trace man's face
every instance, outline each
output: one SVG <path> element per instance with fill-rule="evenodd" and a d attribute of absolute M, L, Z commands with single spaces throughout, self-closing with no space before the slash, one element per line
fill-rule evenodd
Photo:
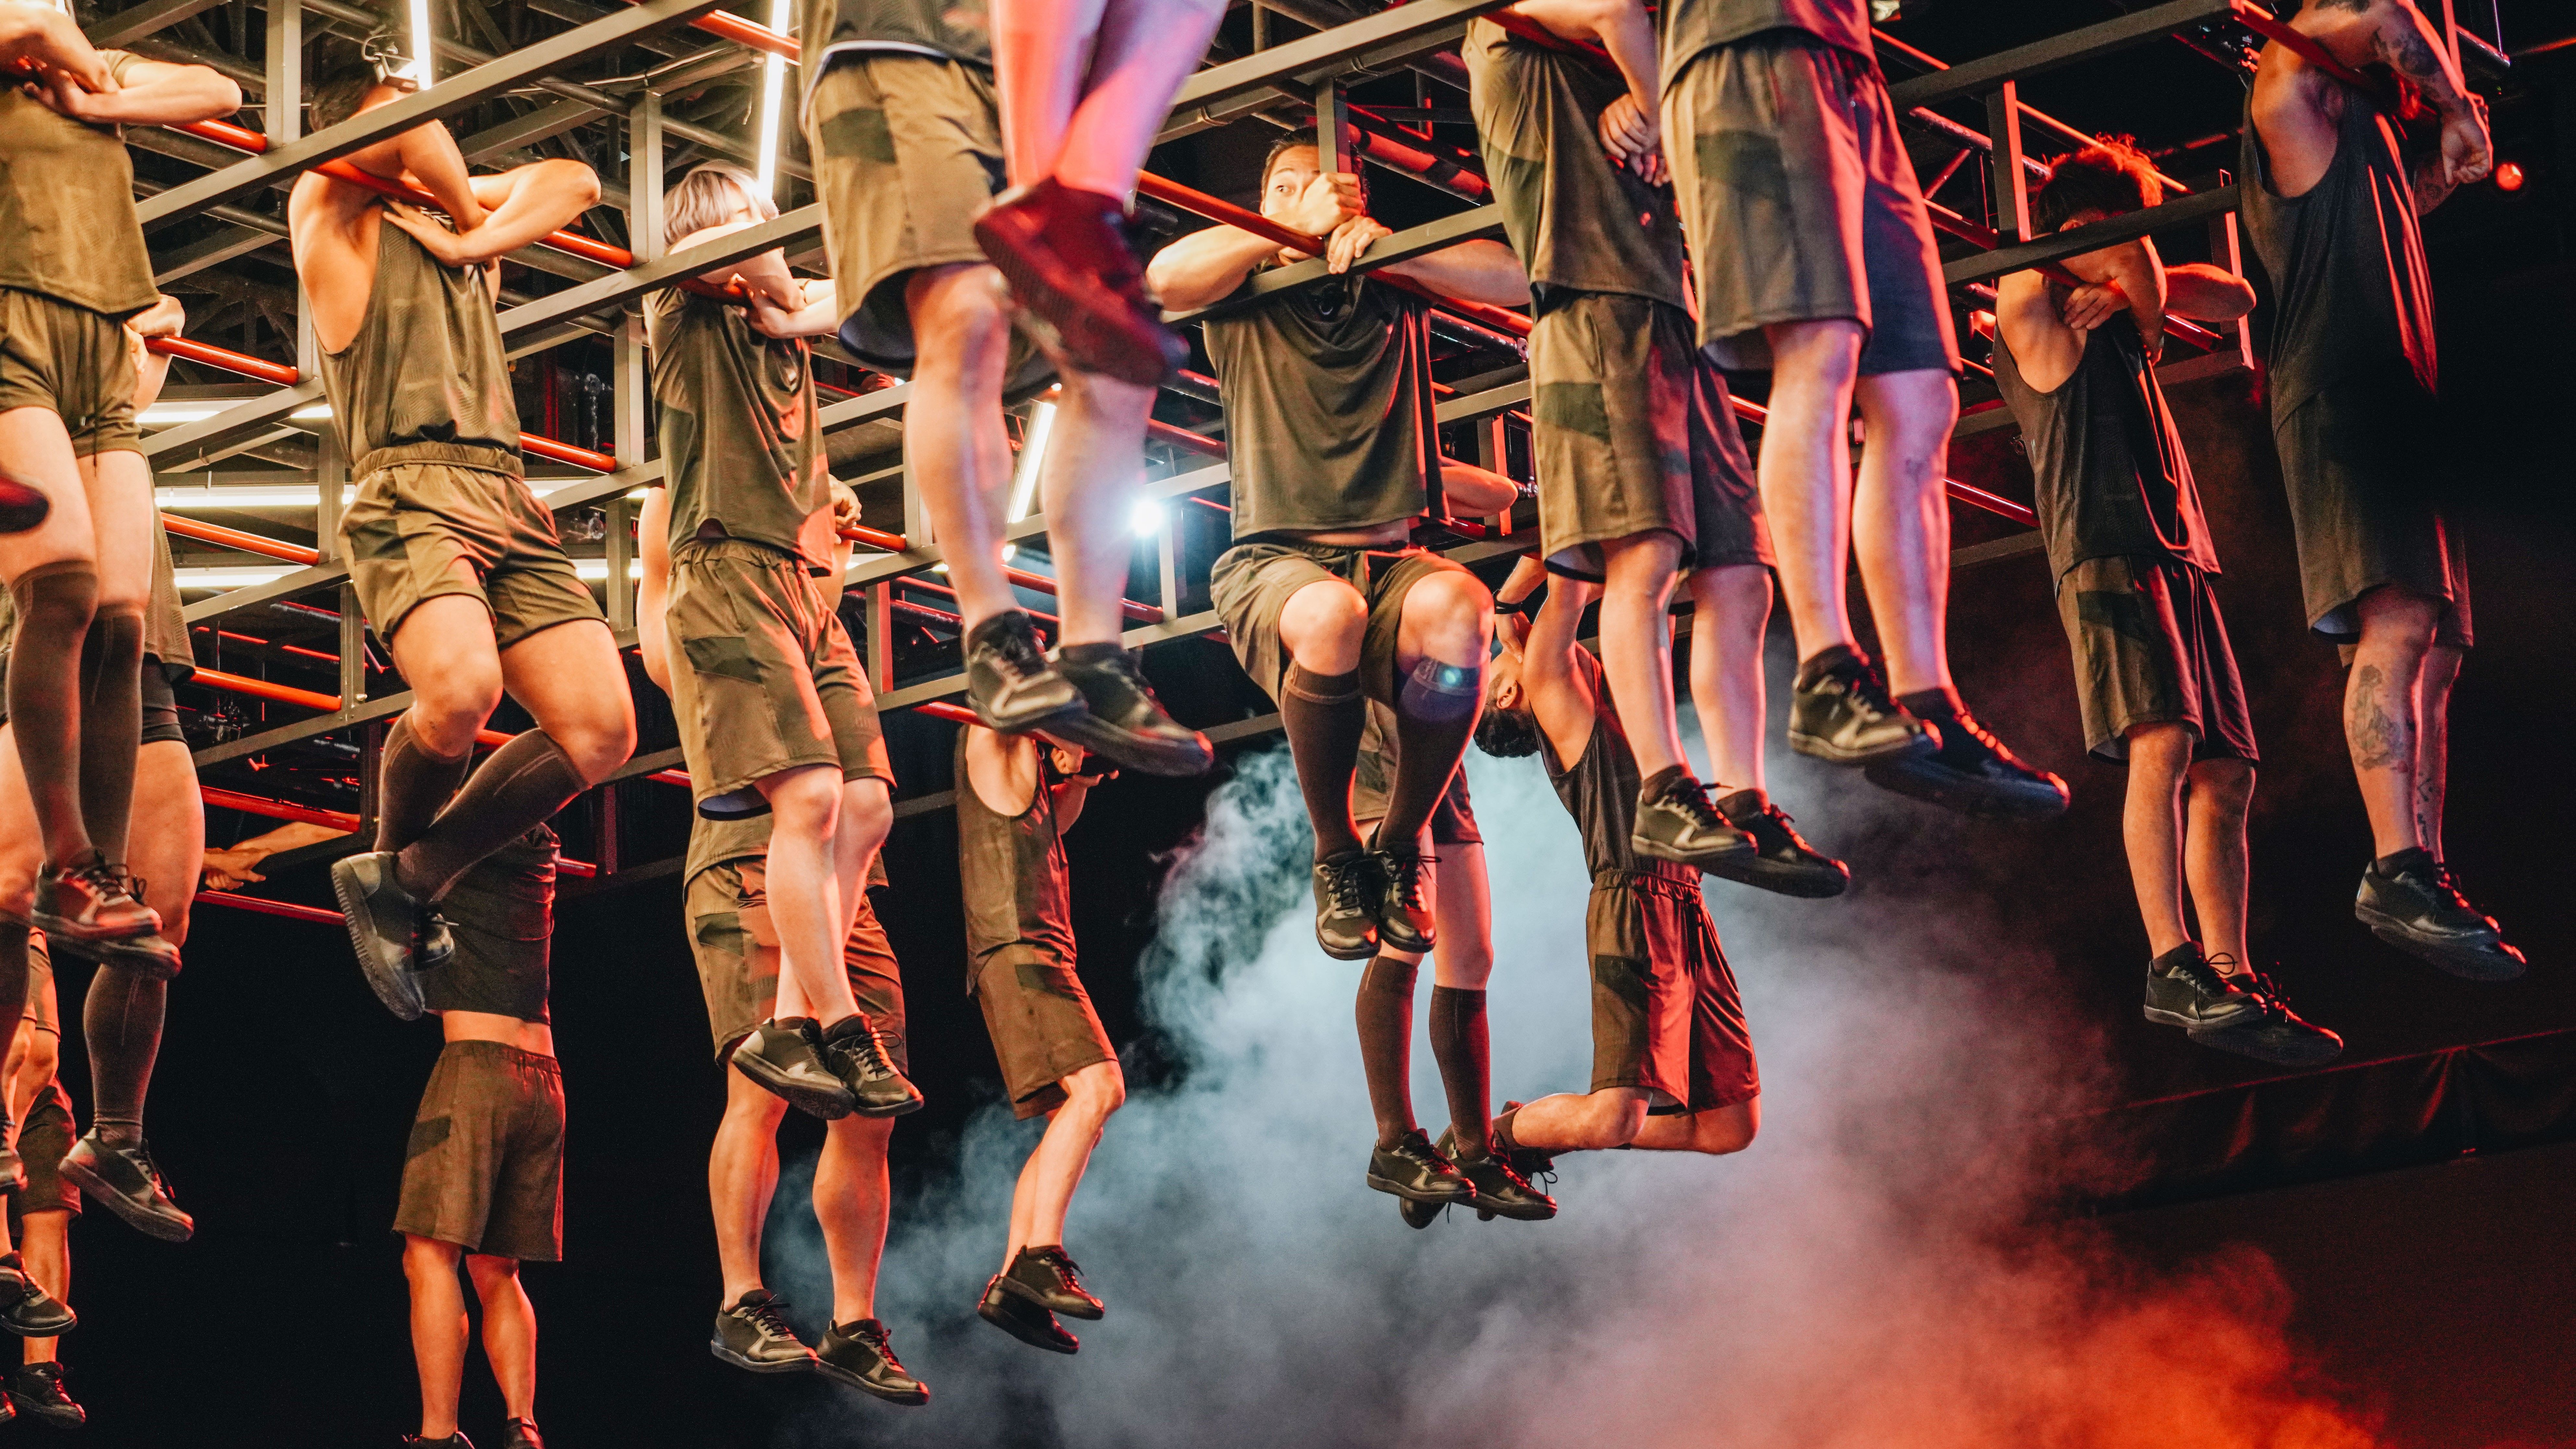
<path fill-rule="evenodd" d="M 1282 152 L 1273 162 L 1265 181 L 1260 210 L 1265 217 L 1278 221 L 1288 212 L 1320 173 L 1318 153 L 1314 147 L 1295 147 Z"/>
<path fill-rule="evenodd" d="M 1487 663 L 1484 685 L 1484 707 L 1489 710 L 1508 712 L 1519 710 L 1524 702 L 1521 676 L 1523 661 L 1517 650 L 1505 648 L 1497 651 Z"/>

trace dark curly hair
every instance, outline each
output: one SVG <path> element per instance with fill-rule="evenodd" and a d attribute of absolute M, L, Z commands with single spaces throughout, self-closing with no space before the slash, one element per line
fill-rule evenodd
<path fill-rule="evenodd" d="M 1542 742 L 1541 733 L 1531 712 L 1525 709 L 1508 710 L 1488 705 L 1479 720 L 1473 736 L 1476 746 L 1486 754 L 1500 758 L 1518 758 L 1536 754 Z"/>
<path fill-rule="evenodd" d="M 2040 233 L 2060 231 L 2072 217 L 2089 212 L 2118 215 L 2160 205 L 2164 188 L 2152 160 L 2127 137 L 2104 136 L 2082 149 L 2059 158 L 2031 199 L 2033 224 Z"/>
<path fill-rule="evenodd" d="M 363 62 L 351 62 L 334 68 L 314 84 L 307 114 L 307 128 L 313 131 L 324 130 L 348 120 L 357 113 L 381 80 L 374 66 Z"/>

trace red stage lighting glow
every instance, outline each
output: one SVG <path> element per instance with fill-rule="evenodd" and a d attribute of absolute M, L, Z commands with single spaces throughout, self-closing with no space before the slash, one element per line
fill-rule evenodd
<path fill-rule="evenodd" d="M 2493 179 L 2498 189 L 2505 192 L 2515 192 L 2522 188 L 2526 179 L 2525 171 L 2518 163 L 2508 160 L 2500 163 L 2494 168 Z"/>

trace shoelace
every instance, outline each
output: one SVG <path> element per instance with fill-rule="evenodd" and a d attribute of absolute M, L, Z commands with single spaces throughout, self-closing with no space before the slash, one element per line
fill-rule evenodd
<path fill-rule="evenodd" d="M 1384 858 L 1390 890 L 1398 903 L 1410 911 L 1424 909 L 1422 890 L 1424 858 L 1416 852 L 1388 852 Z"/>
<path fill-rule="evenodd" d="M 1882 714 L 1896 714 L 1901 711 L 1889 692 L 1888 687 L 1875 665 L 1862 663 L 1852 672 L 1827 677 L 1837 680 L 1845 693 L 1857 699 L 1874 712 Z"/>
<path fill-rule="evenodd" d="M 1710 803 L 1705 782 L 1684 779 L 1667 788 L 1661 801 L 1680 810 L 1691 819 L 1695 832 L 1718 833 L 1733 829 L 1732 823 Z"/>
<path fill-rule="evenodd" d="M 2261 1016 L 2268 1022 L 2286 1022 L 2295 1016 L 2272 976 L 2258 970 L 2250 970 L 2246 979 L 2240 980 L 2229 975 L 2225 968 L 2239 964 L 2231 953 L 2220 953 L 2207 958 L 2203 964 L 2222 988 L 2229 989 L 2252 1000 Z"/>
<path fill-rule="evenodd" d="M 850 1054 L 870 1077 L 887 1077 L 896 1075 L 881 1031 L 871 1019 L 860 1032 L 835 1042 L 833 1046 Z"/>
<path fill-rule="evenodd" d="M 146 1144 L 139 1141 L 130 1149 L 130 1154 L 152 1188 L 159 1196 L 175 1205 L 175 1197 L 152 1157 Z"/>
<path fill-rule="evenodd" d="M 2431 889 L 2438 899 L 2448 906 L 2478 917 L 2491 927 L 2495 925 L 2492 917 L 2480 912 L 2466 894 L 2451 867 L 2445 862 L 2436 860 L 2428 876 Z"/>
<path fill-rule="evenodd" d="M 794 1331 L 781 1311 L 788 1301 L 774 1296 L 758 1303 L 747 1302 L 738 1304 L 735 1311 L 749 1320 L 767 1335 L 784 1338 L 794 1338 Z"/>
<path fill-rule="evenodd" d="M 1065 1285 L 1076 1289 L 1080 1288 L 1080 1269 L 1067 1253 L 1057 1251 L 1038 1255 L 1038 1260 L 1049 1267 Z"/>
<path fill-rule="evenodd" d="M 1325 885 L 1336 912 L 1343 915 L 1366 914 L 1365 872 L 1366 860 L 1363 855 L 1342 860 L 1325 862 Z"/>
<path fill-rule="evenodd" d="M 64 877 L 79 882 L 103 898 L 121 895 L 133 897 L 139 893 L 140 883 L 129 876 L 121 866 L 114 865 L 102 858 L 94 858 L 63 873 Z"/>
<path fill-rule="evenodd" d="M 852 1341 L 863 1343 L 890 1369 L 899 1372 L 904 1369 L 891 1347 L 889 1331 L 880 1321 L 863 1321 L 843 1336 Z"/>

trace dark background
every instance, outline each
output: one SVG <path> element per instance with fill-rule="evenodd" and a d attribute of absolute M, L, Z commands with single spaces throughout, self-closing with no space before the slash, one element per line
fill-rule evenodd
<path fill-rule="evenodd" d="M 2352 1062 L 2576 1027 L 2576 914 L 2565 891 L 2570 608 L 2566 339 L 2576 320 L 2576 47 L 2525 57 L 2497 99 L 2498 152 L 2527 168 L 2527 187 L 2465 191 L 2429 222 L 2452 407 L 2453 505 L 2474 559 L 2479 640 L 2455 701 L 2449 857 L 2535 963 L 2523 982 L 2480 988 L 2439 976 L 2375 944 L 2346 906 L 2369 839 L 2339 738 L 2335 656 L 2303 631 L 2288 528 L 2253 378 L 2198 383 L 2177 395 L 2228 569 L 2222 592 L 2266 753 L 2253 827 L 2255 943 L 2305 1013 L 2345 1033 Z M 434 1027 L 395 1023 L 372 1001 L 337 930 L 211 907 L 198 910 L 150 1113 L 153 1144 L 200 1228 L 187 1246 L 153 1244 L 95 1211 L 75 1229 L 74 1301 L 84 1320 L 63 1348 L 98 1445 L 390 1443 L 416 1413 L 391 1212 L 406 1127 L 438 1042 Z M 527 1271 L 543 1329 L 540 1416 L 557 1444 L 764 1444 L 774 1406 L 702 1348 L 718 1282 L 704 1203 L 704 1156 L 722 1097 L 670 876 L 646 873 L 566 898 L 558 920 L 555 1014 L 571 1113 L 565 1265 Z M 2560 1146 L 2119 1214 L 2111 1227 L 2152 1257 L 2251 1241 L 2273 1253 L 2297 1299 L 2291 1330 L 2327 1375 L 2384 1412 L 2390 1442 L 2428 1446 L 2576 1443 L 2576 1377 L 2566 1370 L 2576 1245 L 2564 1211 L 2576 1149 Z M 2030 554 L 1959 573 L 1950 633 L 1963 690 L 1998 731 L 2075 785 L 2075 808 L 2054 824 L 2012 831 L 1926 815 L 1874 837 L 1834 841 L 1868 888 L 1937 909 L 1963 867 L 2058 968 L 2021 986 L 2109 1021 L 2118 1082 L 2137 1101 L 2250 1081 L 2263 1070 L 2142 1027 L 2133 995 L 2144 946 L 2120 856 L 2118 772 L 2086 762 L 2045 567 Z M 963 988 L 951 830 L 937 812 L 897 825 L 877 903 L 907 970 L 914 1072 L 931 1105 L 897 1129 L 897 1209 L 941 1180 L 967 1112 L 998 1094 L 990 1052 Z M 1164 856 L 1191 836 L 1209 781 L 1122 780 L 1096 795 L 1072 854 L 1084 973 L 1141 1091 L 1167 1071 L 1132 980 Z M 2153 150 L 2234 130 L 2238 80 L 2175 43 L 2028 82 L 2024 97 L 2078 125 L 2134 133 Z M 2108 15 L 2101 4 L 1952 0 L 1892 32 L 1955 62 Z M 1150 667 L 1179 711 L 1201 723 L 1259 713 L 1217 645 L 1188 641 L 1157 650 Z M 906 796 L 945 788 L 949 726 L 907 715 L 888 721 Z M 1156 170 L 1248 200 L 1248 136 L 1158 156 Z M 1953 460 L 1958 477 L 2026 498 L 2019 457 L 1991 435 Z M 2576 16 L 2537 0 L 2504 11 L 2508 49 L 2561 39 Z M 469 1369 L 465 1423 L 491 1443 L 501 1411 L 479 1362 Z M 1419 187 L 1379 178 L 1379 210 L 1397 224 L 1436 208 Z M 2186 179 L 2234 165 L 2233 141 L 2178 151 L 2163 164 Z M 86 1066 L 73 1032 L 62 1075 L 87 1118 Z M 320 904 L 327 891 L 311 869 L 270 889 Z M 1961 544 L 2010 531 L 1961 511 Z M 75 1021 L 83 973 L 66 966 L 63 999 Z M 263 828 L 219 815 L 215 843 Z M 787 1129 L 791 1157 L 819 1136 L 800 1120 Z"/>

